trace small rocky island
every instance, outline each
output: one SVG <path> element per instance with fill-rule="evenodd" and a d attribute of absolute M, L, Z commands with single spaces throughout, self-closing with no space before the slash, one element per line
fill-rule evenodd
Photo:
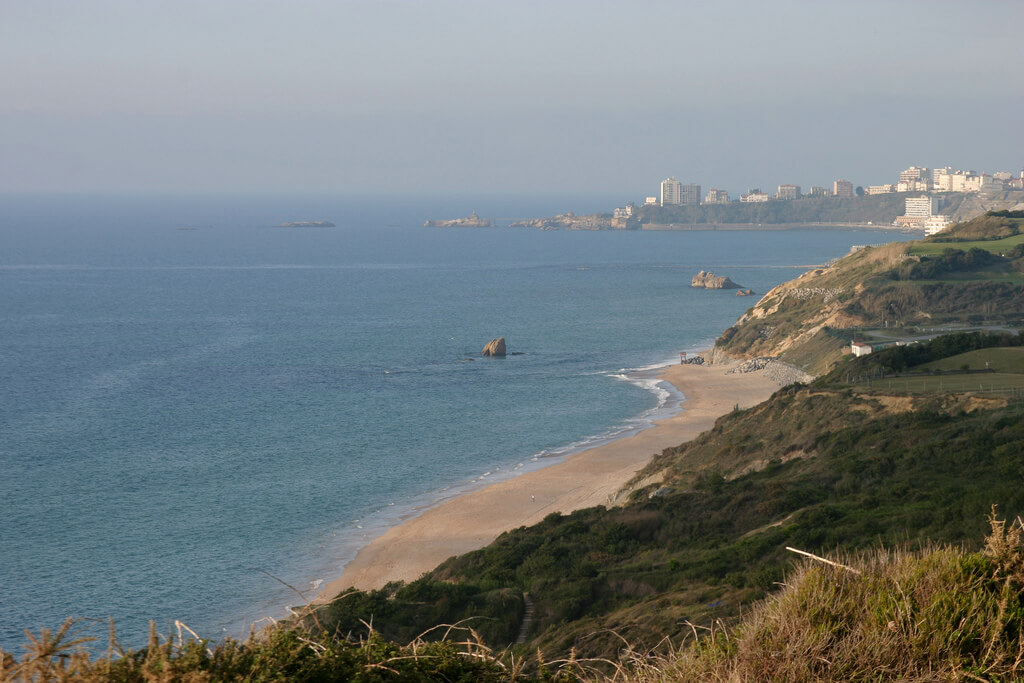
<path fill-rule="evenodd" d="M 533 228 L 541 230 L 607 230 L 613 228 L 611 214 L 599 214 L 577 215 L 573 211 L 547 218 L 528 219 L 512 222 L 509 227 L 520 227 Z"/>
<path fill-rule="evenodd" d="M 492 227 L 492 222 L 488 219 L 482 219 L 473 211 L 468 217 L 458 218 L 447 220 L 429 220 L 425 221 L 425 227 Z"/>
<path fill-rule="evenodd" d="M 321 221 L 301 221 L 285 222 L 280 224 L 279 227 L 284 227 L 288 228 L 293 227 L 336 227 L 333 222 L 325 221 Z"/>
<path fill-rule="evenodd" d="M 692 278 L 691 285 L 693 287 L 709 289 L 741 289 L 741 287 L 726 276 L 716 276 L 712 271 L 701 271 Z"/>
<path fill-rule="evenodd" d="M 505 337 L 499 337 L 489 342 L 484 348 L 481 355 L 487 357 L 504 357 L 507 355 Z"/>

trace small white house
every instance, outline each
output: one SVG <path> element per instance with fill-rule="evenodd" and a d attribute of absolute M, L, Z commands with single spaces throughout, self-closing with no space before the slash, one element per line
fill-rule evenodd
<path fill-rule="evenodd" d="M 858 357 L 870 354 L 872 351 L 872 345 L 862 342 L 855 342 L 857 341 L 851 343 L 851 351 L 854 356 Z"/>

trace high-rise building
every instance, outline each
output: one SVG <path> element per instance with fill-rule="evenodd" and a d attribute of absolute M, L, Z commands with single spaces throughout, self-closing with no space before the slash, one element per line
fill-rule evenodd
<path fill-rule="evenodd" d="M 817 186 L 812 186 L 809 193 L 809 196 L 814 197 L 826 197 L 832 194 L 827 187 Z"/>
<path fill-rule="evenodd" d="M 682 185 L 675 177 L 670 177 L 661 182 L 661 206 L 678 205 L 682 203 Z"/>
<path fill-rule="evenodd" d="M 924 183 L 926 187 L 931 185 L 932 178 L 927 167 L 921 167 L 912 166 L 900 173 L 899 181 L 909 183 L 916 187 L 918 183 Z"/>
<path fill-rule="evenodd" d="M 919 196 L 921 197 L 905 198 L 905 216 L 916 218 L 928 218 L 933 214 L 937 204 L 937 198 L 930 197 L 926 195 Z"/>
<path fill-rule="evenodd" d="M 801 190 L 800 186 L 789 184 L 778 185 L 778 188 L 776 198 L 780 200 L 794 200 L 801 197 Z"/>
<path fill-rule="evenodd" d="M 842 179 L 834 181 L 833 192 L 833 196 L 840 198 L 852 198 L 854 194 L 853 189 L 853 184 L 849 181 Z"/>
<path fill-rule="evenodd" d="M 938 206 L 938 198 L 925 195 L 918 197 L 909 197 L 905 199 L 905 210 L 904 215 L 897 217 L 894 222 L 895 225 L 923 228 L 928 219 L 931 218 Z"/>
<path fill-rule="evenodd" d="M 951 191 L 951 186 L 952 182 L 951 177 L 954 172 L 953 166 L 937 167 L 932 170 L 931 181 L 932 179 L 932 187 L 935 191 L 944 192 Z"/>
<path fill-rule="evenodd" d="M 691 183 L 683 186 L 682 185 L 680 203 L 684 205 L 699 205 L 701 198 L 701 186 L 698 184 Z"/>

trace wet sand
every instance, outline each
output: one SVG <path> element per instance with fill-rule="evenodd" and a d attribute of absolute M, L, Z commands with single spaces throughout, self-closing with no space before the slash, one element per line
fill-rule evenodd
<path fill-rule="evenodd" d="M 613 502 L 616 493 L 652 458 L 665 448 L 681 444 L 712 427 L 716 419 L 736 407 L 747 408 L 765 400 L 780 386 L 760 372 L 726 375 L 734 365 L 672 365 L 658 376 L 676 386 L 685 396 L 681 412 L 631 436 L 576 453 L 560 463 L 493 484 L 442 503 L 394 527 L 360 550 L 338 579 L 327 584 L 315 602 L 327 601 L 349 588 L 377 589 L 394 580 L 413 581 L 451 556 L 485 547 L 504 531 L 537 523 L 552 512 L 568 513 L 574 510 Z"/>

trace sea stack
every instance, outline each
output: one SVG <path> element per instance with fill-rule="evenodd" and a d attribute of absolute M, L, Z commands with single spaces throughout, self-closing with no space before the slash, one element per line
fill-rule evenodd
<path fill-rule="evenodd" d="M 693 277 L 691 283 L 692 287 L 711 289 L 734 289 L 741 287 L 735 283 L 725 276 L 716 276 L 713 272 L 701 270 L 698 274 Z"/>
<path fill-rule="evenodd" d="M 506 343 L 504 337 L 499 337 L 489 342 L 484 348 L 481 356 L 506 357 Z"/>

